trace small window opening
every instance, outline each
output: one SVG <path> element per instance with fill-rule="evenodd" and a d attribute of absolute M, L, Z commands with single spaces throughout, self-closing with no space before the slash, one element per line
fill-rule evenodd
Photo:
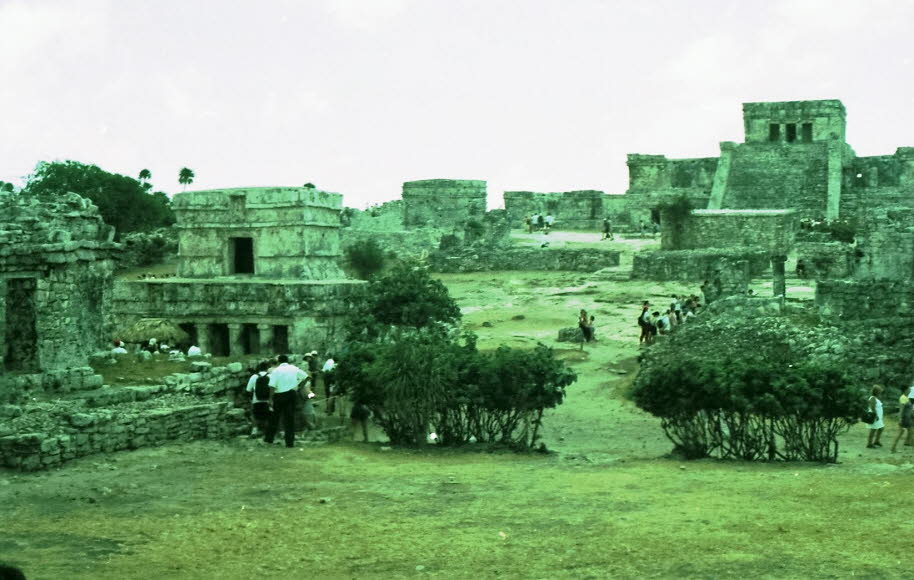
<path fill-rule="evenodd" d="M 813 133 L 812 131 L 813 127 L 812 123 L 802 123 L 802 141 L 805 143 L 811 143 L 813 139 Z"/>
<path fill-rule="evenodd" d="M 769 127 L 769 141 L 775 142 L 780 140 L 780 124 L 772 123 Z"/>
<path fill-rule="evenodd" d="M 786 142 L 795 142 L 797 139 L 797 125 L 794 123 L 787 123 L 786 126 Z"/>
<path fill-rule="evenodd" d="M 241 345 L 243 354 L 247 355 L 260 353 L 260 333 L 256 324 L 243 324 L 241 331 Z"/>
<path fill-rule="evenodd" d="M 232 268 L 230 274 L 254 274 L 254 257 L 253 238 L 247 237 L 238 237 L 230 239 L 229 257 Z"/>

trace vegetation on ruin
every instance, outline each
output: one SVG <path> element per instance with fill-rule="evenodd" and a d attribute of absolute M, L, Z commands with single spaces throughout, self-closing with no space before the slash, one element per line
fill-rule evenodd
<path fill-rule="evenodd" d="M 848 377 L 842 364 L 811 357 L 797 341 L 798 335 L 782 328 L 762 325 L 752 321 L 724 321 L 692 323 L 680 329 L 660 348 L 646 354 L 634 387 L 633 398 L 639 407 L 661 419 L 661 427 L 680 453 L 687 458 L 715 457 L 748 460 L 779 460 L 836 461 L 839 453 L 837 436 L 858 422 L 865 407 L 865 391 Z"/>
<path fill-rule="evenodd" d="M 21 192 L 22 195 L 51 199 L 71 191 L 88 199 L 98 207 L 102 219 L 109 225 L 113 225 L 119 235 L 136 231 L 144 231 L 171 225 L 175 220 L 168 195 L 160 191 L 150 192 L 141 182 L 131 177 L 108 172 L 95 165 L 90 165 L 70 160 L 65 161 L 39 162 Z"/>
<path fill-rule="evenodd" d="M 348 265 L 357 275 L 361 279 L 366 281 L 383 270 L 386 260 L 384 251 L 378 243 L 373 239 L 366 239 L 354 243 L 345 249 L 345 258 Z"/>

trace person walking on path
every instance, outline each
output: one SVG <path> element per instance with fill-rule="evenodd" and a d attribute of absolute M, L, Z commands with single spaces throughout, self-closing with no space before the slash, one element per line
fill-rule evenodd
<path fill-rule="evenodd" d="M 899 399 L 899 430 L 893 443 L 891 450 L 892 453 L 897 452 L 897 446 L 902 437 L 909 434 L 912 427 L 912 422 L 914 422 L 914 401 L 912 401 L 908 393 L 903 392 Z"/>
<path fill-rule="evenodd" d="M 641 333 L 639 339 L 639 345 L 643 343 L 648 339 L 649 333 L 650 305 L 649 301 L 643 301 L 642 310 L 638 318 L 638 324 L 641 329 Z"/>
<path fill-rule="evenodd" d="M 252 420 L 254 425 L 251 436 L 255 437 L 266 433 L 272 411 L 270 405 L 269 366 L 267 362 L 263 362 L 258 365 L 257 371 L 250 377 L 246 387 L 246 391 L 252 394 Z"/>
<path fill-rule="evenodd" d="M 297 390 L 300 383 L 308 379 L 308 374 L 301 369 L 288 363 L 288 357 L 282 354 L 278 358 L 279 364 L 269 375 L 270 398 L 273 410 L 265 435 L 265 443 L 273 444 L 280 420 L 282 421 L 286 447 L 294 447 L 295 427 L 295 418 L 298 396 Z"/>
<path fill-rule="evenodd" d="M 614 236 L 612 230 L 612 226 L 611 221 L 607 218 L 603 218 L 603 231 L 602 235 L 601 240 L 607 240 L 614 241 Z"/>
<path fill-rule="evenodd" d="M 883 416 L 883 404 L 879 398 L 884 388 L 880 385 L 876 385 L 872 388 L 871 395 L 868 400 L 868 407 L 871 412 L 875 414 L 875 420 L 867 426 L 869 430 L 867 448 L 881 448 L 880 438 L 884 427 Z"/>
<path fill-rule="evenodd" d="M 327 400 L 326 415 L 331 415 L 335 412 L 336 394 L 335 375 L 334 371 L 336 364 L 332 354 L 328 354 L 328 358 L 325 362 L 321 370 L 323 380 L 325 396 Z"/>

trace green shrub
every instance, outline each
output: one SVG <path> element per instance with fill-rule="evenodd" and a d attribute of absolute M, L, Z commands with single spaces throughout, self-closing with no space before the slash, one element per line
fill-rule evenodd
<path fill-rule="evenodd" d="M 361 279 L 366 280 L 381 271 L 385 264 L 385 253 L 378 243 L 372 239 L 358 241 L 346 248 L 345 252 L 347 262 L 350 268 L 356 272 L 357 276 Z"/>

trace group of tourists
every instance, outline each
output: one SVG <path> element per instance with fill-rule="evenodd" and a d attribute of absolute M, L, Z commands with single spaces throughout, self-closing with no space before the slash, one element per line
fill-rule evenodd
<path fill-rule="evenodd" d="M 550 213 L 548 213 L 544 216 L 538 212 L 532 215 L 526 215 L 524 219 L 524 225 L 528 232 L 529 233 L 540 230 L 544 231 L 544 233 L 548 233 L 554 225 L 555 221 L 555 217 Z"/>
<path fill-rule="evenodd" d="M 639 345 L 651 345 L 657 336 L 668 334 L 677 326 L 684 323 L 697 314 L 702 305 L 697 295 L 673 295 L 669 307 L 662 310 L 652 310 L 652 304 L 648 301 L 643 301 L 641 312 L 638 318 L 637 323 L 641 330 L 639 338 Z"/>
<path fill-rule="evenodd" d="M 334 378 L 336 363 L 331 354 L 320 369 L 316 351 L 311 351 L 304 356 L 304 369 L 290 363 L 287 355 L 279 355 L 272 367 L 269 362 L 262 362 L 249 378 L 244 390 L 251 394 L 251 413 L 253 424 L 252 437 L 263 435 L 264 443 L 272 444 L 281 425 L 286 447 L 294 447 L 295 431 L 302 429 L 313 430 L 318 426 L 314 406 L 315 392 L 318 375 L 323 378 L 325 408 L 328 415 L 335 411 L 335 401 L 338 395 Z"/>
<path fill-rule="evenodd" d="M 912 426 L 914 422 L 914 385 L 903 390 L 899 398 L 899 428 L 891 448 L 891 453 L 896 453 L 899 442 L 904 437 L 904 446 L 914 446 L 914 430 Z M 867 422 L 868 431 L 867 448 L 873 449 L 882 447 L 880 439 L 885 426 L 883 403 L 881 397 L 884 390 L 883 385 L 876 385 L 872 388 L 867 407 L 869 415 Z"/>

